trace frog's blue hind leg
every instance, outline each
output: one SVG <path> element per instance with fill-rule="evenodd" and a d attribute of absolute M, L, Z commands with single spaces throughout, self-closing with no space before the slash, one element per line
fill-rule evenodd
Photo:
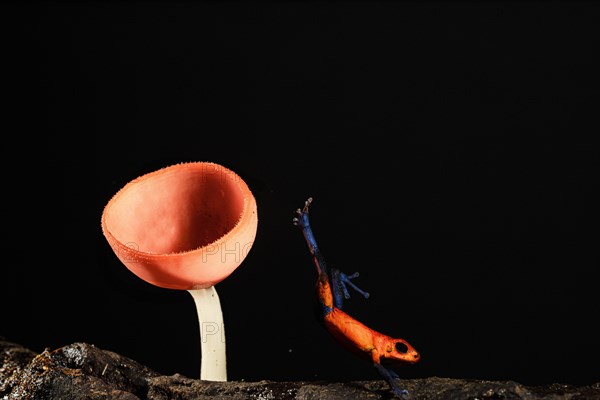
<path fill-rule="evenodd" d="M 308 198 L 305 202 L 304 207 L 296 210 L 296 216 L 293 220 L 293 223 L 301 228 L 310 250 L 312 254 L 319 273 L 324 277 L 327 277 L 328 273 L 331 274 L 331 279 L 332 291 L 334 298 L 334 305 L 341 309 L 343 304 L 343 300 L 351 298 L 348 290 L 347 285 L 351 287 L 365 298 L 369 298 L 369 294 L 357 287 L 351 280 L 359 276 L 358 272 L 348 275 L 336 269 L 328 270 L 324 259 L 318 248 L 314 235 L 310 226 L 309 215 L 309 207 L 312 202 L 312 198 Z"/>
<path fill-rule="evenodd" d="M 310 251 L 313 255 L 318 252 L 318 247 L 314 235 L 310 226 L 309 217 L 309 213 L 308 209 L 312 201 L 312 198 L 308 198 L 305 202 L 304 208 L 296 210 L 296 217 L 293 218 L 294 225 L 299 226 L 302 230 L 304 236 L 309 246 Z"/>
<path fill-rule="evenodd" d="M 359 276 L 358 272 L 348 275 L 336 269 L 331 269 L 332 288 L 334 299 L 334 303 L 337 308 L 342 309 L 344 299 L 350 299 L 350 294 L 348 290 L 347 285 L 351 287 L 365 298 L 369 298 L 369 293 L 362 290 L 355 285 L 351 280 Z"/>
<path fill-rule="evenodd" d="M 296 217 L 293 218 L 294 225 L 299 226 L 302 230 L 302 232 L 307 243 L 320 277 L 323 279 L 328 279 L 328 273 L 325 261 L 317 245 L 317 243 L 311 228 L 309 218 L 309 207 L 312 201 L 312 198 L 308 198 L 305 202 L 304 207 L 296 210 Z"/>

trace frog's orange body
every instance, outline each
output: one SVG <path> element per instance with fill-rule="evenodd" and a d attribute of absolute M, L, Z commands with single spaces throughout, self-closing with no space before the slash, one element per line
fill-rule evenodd
<path fill-rule="evenodd" d="M 331 307 L 331 311 L 326 314 L 323 318 L 326 329 L 343 347 L 352 352 L 375 363 L 394 364 L 399 365 L 416 363 L 420 358 L 419 353 L 407 342 L 403 339 L 393 338 L 369 327 L 333 305 L 330 285 L 328 281 L 318 280 L 319 303 Z"/>

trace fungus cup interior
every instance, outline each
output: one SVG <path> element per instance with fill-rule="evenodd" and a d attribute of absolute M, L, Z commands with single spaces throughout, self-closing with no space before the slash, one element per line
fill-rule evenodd
<path fill-rule="evenodd" d="M 186 290 L 193 296 L 198 314 L 201 338 L 201 380 L 226 381 L 224 327 L 219 298 L 214 285 L 229 276 L 245 259 L 254 241 L 258 224 L 256 201 L 246 183 L 233 171 L 218 164 L 210 162 L 190 162 L 169 166 L 134 179 L 127 184 L 112 197 L 103 210 L 101 221 L 102 232 L 119 260 L 138 277 L 155 286 L 172 289 Z"/>

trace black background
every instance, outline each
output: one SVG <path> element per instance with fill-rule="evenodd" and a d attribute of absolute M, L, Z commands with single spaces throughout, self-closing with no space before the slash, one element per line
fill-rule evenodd
<path fill-rule="evenodd" d="M 100 232 L 100 215 L 105 204 L 122 185 L 142 174 L 182 161 L 214 161 L 234 170 L 246 180 L 258 201 L 259 225 L 255 244 L 241 267 L 217 286 L 226 321 L 229 379 L 330 380 L 380 379 L 371 367 L 336 345 L 314 319 L 312 305 L 316 274 L 300 232 L 292 224 L 293 211 L 312 195 L 312 226 L 328 263 L 347 272 L 361 271 L 357 284 L 372 293 L 369 301 L 354 297 L 345 307 L 350 314 L 382 332 L 407 339 L 422 353 L 421 363 L 397 371 L 405 378 L 433 376 L 515 380 L 527 384 L 564 383 L 585 384 L 599 381 L 598 209 L 598 89 L 599 7 L 590 2 L 122 2 L 9 3 L 2 6 L 5 28 L 3 51 L 5 105 L 3 156 L 4 260 L 0 275 L 2 310 L 0 335 L 38 351 L 81 341 L 128 356 L 164 374 L 199 375 L 199 333 L 194 305 L 189 293 L 153 287 L 131 274 L 114 255 Z"/>

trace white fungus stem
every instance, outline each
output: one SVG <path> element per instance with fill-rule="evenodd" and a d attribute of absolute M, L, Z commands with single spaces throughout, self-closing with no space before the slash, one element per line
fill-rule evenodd
<path fill-rule="evenodd" d="M 194 299 L 199 320 L 201 353 L 200 379 L 208 381 L 227 381 L 225 332 L 224 329 L 223 316 L 219 299 L 217 292 L 214 286 L 208 288 L 187 290 Z"/>

